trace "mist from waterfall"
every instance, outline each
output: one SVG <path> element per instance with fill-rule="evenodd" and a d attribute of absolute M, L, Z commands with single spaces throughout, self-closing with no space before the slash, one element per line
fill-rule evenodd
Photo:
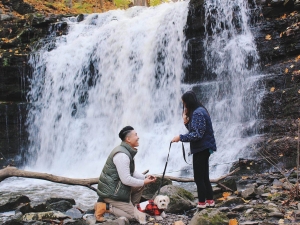
<path fill-rule="evenodd" d="M 205 54 L 205 59 L 208 71 L 217 78 L 213 81 L 201 83 L 199 87 L 204 104 L 208 109 L 213 120 L 213 124 L 218 148 L 217 152 L 212 156 L 211 165 L 217 165 L 211 167 L 211 173 L 215 176 L 221 175 L 228 172 L 232 162 L 236 160 L 240 157 L 250 157 L 253 152 L 250 145 L 255 141 L 255 132 L 252 127 L 259 115 L 259 107 L 263 93 L 263 89 L 259 81 L 258 66 L 258 62 L 259 58 L 253 36 L 250 29 L 248 2 L 243 0 L 207 0 L 205 4 L 205 38 L 204 42 Z M 251 131 L 251 135 L 247 134 L 247 129 Z"/>
<path fill-rule="evenodd" d="M 31 90 L 28 97 L 32 105 L 28 117 L 28 127 L 30 144 L 27 168 L 31 170 L 44 171 L 58 175 L 65 175 L 71 177 L 97 177 L 100 173 L 107 157 L 113 148 L 120 144 L 118 133 L 124 126 L 129 125 L 134 127 L 140 138 L 140 144 L 136 160 L 136 166 L 141 172 L 149 168 L 151 173 L 162 173 L 170 141 L 178 132 L 185 132 L 180 113 L 181 106 L 180 99 L 182 92 L 181 82 L 183 75 L 185 44 L 184 28 L 186 24 L 188 9 L 188 2 L 161 4 L 157 7 L 134 7 L 127 10 L 117 10 L 99 14 L 88 15 L 82 22 L 77 22 L 75 17 L 68 20 L 68 34 L 43 43 L 43 47 L 31 56 L 30 62 L 34 70 L 31 82 Z M 173 149 L 172 160 L 169 165 L 170 170 L 184 165 L 178 145 L 174 145 Z"/>

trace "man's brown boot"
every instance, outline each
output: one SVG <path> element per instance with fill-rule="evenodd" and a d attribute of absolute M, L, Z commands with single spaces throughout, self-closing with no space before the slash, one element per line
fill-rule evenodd
<path fill-rule="evenodd" d="M 95 214 L 96 222 L 104 222 L 105 220 L 104 216 L 103 218 L 104 213 L 108 213 L 111 211 L 107 210 L 107 204 L 103 202 L 96 202 L 94 207 L 95 211 Z"/>

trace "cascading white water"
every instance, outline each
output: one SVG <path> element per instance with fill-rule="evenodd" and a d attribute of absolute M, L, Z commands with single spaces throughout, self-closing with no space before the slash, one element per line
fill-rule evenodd
<path fill-rule="evenodd" d="M 205 58 L 208 70 L 212 73 L 216 75 L 216 80 L 212 82 L 205 82 L 200 85 L 201 95 L 204 100 L 205 105 L 213 118 L 213 124 L 217 141 L 218 151 L 212 156 L 211 165 L 220 164 L 211 170 L 215 177 L 226 173 L 231 166 L 225 163 L 231 162 L 241 157 L 246 157 L 252 155 L 249 151 L 249 144 L 253 143 L 255 136 L 243 137 L 243 131 L 253 125 L 259 113 L 259 106 L 263 91 L 259 88 L 258 77 L 258 55 L 253 36 L 250 29 L 249 18 L 249 9 L 247 1 L 241 0 L 206 0 L 205 7 L 206 23 L 205 43 Z"/>
<path fill-rule="evenodd" d="M 183 70 L 185 45 L 184 28 L 186 23 L 188 8 L 188 1 L 178 3 L 164 4 L 154 8 L 134 7 L 126 11 L 122 10 L 111 11 L 106 13 L 89 15 L 80 24 L 74 20 L 68 20 L 69 29 L 67 35 L 56 38 L 55 42 L 45 43 L 43 47 L 31 57 L 30 62 L 35 69 L 32 77 L 29 98 L 33 105 L 29 113 L 28 120 L 31 158 L 28 165 L 30 169 L 75 177 L 97 177 L 100 173 L 106 159 L 111 150 L 122 141 L 117 137 L 120 129 L 128 124 L 134 127 L 140 138 L 140 144 L 139 151 L 136 157 L 136 167 L 141 170 L 149 169 L 153 174 L 162 172 L 170 141 L 179 131 L 184 129 L 180 122 L 180 110 L 181 80 L 183 76 Z M 170 164 L 184 165 L 184 161 L 175 159 L 181 157 L 178 150 Z"/>
<path fill-rule="evenodd" d="M 245 151 L 255 137 L 243 137 L 243 129 L 254 122 L 258 112 L 261 94 L 256 87 L 258 58 L 253 38 L 248 23 L 248 9 L 244 0 L 206 0 L 206 25 L 205 52 L 206 62 L 210 71 L 216 74 L 218 79 L 191 86 L 182 84 L 185 44 L 185 38 L 183 32 L 187 17 L 188 2 L 164 4 L 154 8 L 134 7 L 126 11 L 118 10 L 100 14 L 91 14 L 79 23 L 73 18 L 67 21 L 69 27 L 68 34 L 44 43 L 42 48 L 32 56 L 30 61 L 34 69 L 29 100 L 33 103 L 28 118 L 30 145 L 27 169 L 73 177 L 97 177 L 100 173 L 107 156 L 114 147 L 119 144 L 118 133 L 123 126 L 132 125 L 137 131 L 140 138 L 140 145 L 136 160 L 138 170 L 150 169 L 150 173 L 161 173 L 167 156 L 169 143 L 175 134 L 187 132 L 181 121 L 180 97 L 182 92 L 194 86 L 200 93 L 201 99 L 212 116 L 218 150 L 212 157 L 211 164 L 220 164 L 233 161 L 247 154 Z M 58 194 L 66 193 L 68 197 L 76 196 L 76 200 L 88 207 L 92 206 L 97 194 L 88 192 L 85 188 L 73 187 L 30 180 L 26 185 L 30 191 L 26 194 L 33 200 L 41 200 L 41 192 L 45 198 Z M 185 164 L 182 158 L 179 144 L 173 144 L 167 170 L 180 170 Z M 214 167 L 210 176 L 216 177 L 227 172 L 229 165 L 225 164 Z M 13 180 L 14 192 L 24 194 L 24 180 Z M 2 184 L 2 190 L 11 190 L 11 184 Z"/>

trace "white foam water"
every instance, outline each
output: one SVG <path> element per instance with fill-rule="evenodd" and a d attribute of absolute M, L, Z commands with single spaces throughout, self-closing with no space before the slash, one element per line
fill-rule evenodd
<path fill-rule="evenodd" d="M 250 29 L 249 18 L 249 9 L 248 2 L 243 0 L 208 0 L 205 2 L 206 32 L 204 43 L 205 49 L 205 58 L 207 67 L 216 77 L 216 81 L 204 83 L 200 85 L 200 90 L 202 87 L 202 98 L 205 99 L 205 104 L 213 119 L 213 123 L 218 149 L 217 153 L 212 154 L 211 165 L 219 165 L 213 167 L 211 171 L 216 177 L 228 172 L 230 165 L 228 162 L 232 162 L 240 157 L 248 157 L 253 155 L 249 146 L 256 139 L 255 135 L 250 136 L 245 134 L 245 129 L 252 127 L 259 114 L 259 106 L 264 92 L 258 76 L 258 64 L 259 58 L 253 36 Z"/>
<path fill-rule="evenodd" d="M 137 169 L 141 172 L 147 169 L 152 173 L 162 173 L 167 155 L 170 141 L 175 136 L 186 131 L 181 121 L 181 81 L 183 77 L 184 54 L 186 46 L 184 32 L 188 10 L 188 1 L 164 4 L 155 7 L 133 7 L 127 10 L 117 10 L 99 14 L 87 15 L 81 23 L 74 18 L 67 19 L 68 34 L 52 39 L 46 39 L 39 50 L 31 55 L 30 62 L 34 69 L 31 81 L 31 89 L 28 98 L 32 105 L 27 118 L 30 145 L 25 170 L 44 172 L 73 178 L 89 178 L 98 177 L 107 158 L 112 149 L 121 143 L 117 133 L 126 125 L 133 125 L 140 138 L 140 144 L 135 160 Z M 47 197 L 56 196 L 73 197 L 86 208 L 93 205 L 97 198 L 95 192 L 81 186 L 81 188 L 28 179 L 9 179 L 1 184 L 1 191 L 10 191 L 13 185 L 16 193 L 20 192 L 19 185 L 23 187 L 22 193 L 37 201 L 42 196 Z M 168 168 L 181 168 L 184 164 L 178 143 L 173 145 Z"/>

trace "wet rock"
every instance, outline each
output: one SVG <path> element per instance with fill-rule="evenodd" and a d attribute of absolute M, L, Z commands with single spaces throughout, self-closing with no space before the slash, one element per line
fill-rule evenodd
<path fill-rule="evenodd" d="M 56 203 L 62 201 L 66 201 L 70 203 L 71 205 L 75 205 L 76 203 L 74 199 L 66 198 L 51 198 L 46 200 L 46 205 L 51 205 L 49 204 Z"/>
<path fill-rule="evenodd" d="M 84 20 L 84 16 L 85 15 L 81 14 L 77 16 L 77 22 L 80 22 Z"/>
<path fill-rule="evenodd" d="M 71 203 L 70 202 L 65 200 L 60 200 L 62 201 L 55 202 L 48 205 L 48 207 L 52 210 L 63 212 L 65 212 L 73 207 Z"/>
<path fill-rule="evenodd" d="M 30 201 L 30 199 L 26 196 L 25 196 L 21 195 L 23 196 L 18 196 L 11 198 L 5 203 L 0 205 L 0 212 L 5 212 L 14 210 L 22 203 L 29 203 Z"/>
<path fill-rule="evenodd" d="M 28 212 L 33 212 L 34 210 L 32 209 L 30 204 L 28 203 L 24 203 L 26 204 L 21 204 L 20 207 L 19 205 L 15 211 L 16 213 L 21 212 L 23 214 L 30 213 Z"/>
<path fill-rule="evenodd" d="M 31 206 L 34 212 L 43 212 L 50 211 L 50 208 L 47 207 L 45 203 L 31 203 Z"/>
<path fill-rule="evenodd" d="M 16 219 L 12 219 L 14 220 L 9 220 L 3 223 L 3 225 L 23 225 L 23 222 Z"/>

